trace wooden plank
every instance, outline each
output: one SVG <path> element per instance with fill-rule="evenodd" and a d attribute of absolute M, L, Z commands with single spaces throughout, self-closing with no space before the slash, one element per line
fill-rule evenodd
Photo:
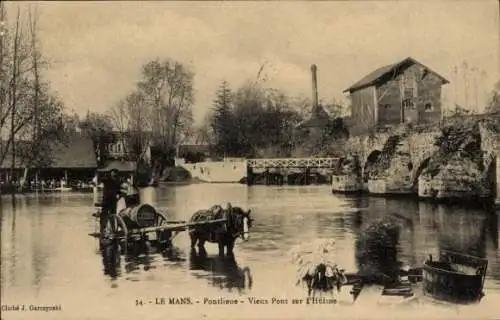
<path fill-rule="evenodd" d="M 222 223 L 228 221 L 225 219 L 217 219 L 215 220 L 207 221 L 203 221 L 188 223 L 181 223 L 169 221 L 164 225 L 160 226 L 150 227 L 138 229 L 133 229 L 128 232 L 128 236 L 138 235 L 151 232 L 162 231 L 184 231 L 190 227 L 204 225 L 210 225 Z M 100 237 L 100 233 L 90 233 L 89 235 L 96 237 Z"/>
<path fill-rule="evenodd" d="M 220 223 L 228 221 L 225 219 L 217 219 L 215 220 L 207 221 L 203 221 L 188 223 L 179 223 L 176 225 L 169 225 L 168 226 L 169 222 L 167 222 L 167 225 L 152 227 L 144 228 L 133 230 L 132 229 L 129 233 L 130 235 L 157 231 L 183 231 L 190 227 L 202 225 L 211 225 Z M 175 223 L 169 223 L 172 224 L 177 224 Z"/>

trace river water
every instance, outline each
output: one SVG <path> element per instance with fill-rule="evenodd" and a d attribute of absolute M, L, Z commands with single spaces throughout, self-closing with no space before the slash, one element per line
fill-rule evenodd
<path fill-rule="evenodd" d="M 332 195 L 327 186 L 270 187 L 223 184 L 194 184 L 182 186 L 166 186 L 142 191 L 142 198 L 168 214 L 169 218 L 185 220 L 196 210 L 227 202 L 251 209 L 254 220 L 249 242 L 237 242 L 235 249 L 236 263 L 218 260 L 216 244 L 206 244 L 208 258 L 202 261 L 193 259 L 189 252 L 189 240 L 186 233 L 180 233 L 174 241 L 175 250 L 168 254 L 157 253 L 128 256 L 100 252 L 97 240 L 87 235 L 97 229 L 96 220 L 91 216 L 93 201 L 92 194 L 17 195 L 14 202 L 10 196 L 1 197 L 1 305 L 61 305 L 61 311 L 2 312 L 2 319 L 119 319 L 214 318 L 227 319 L 260 318 L 354 318 L 439 318 L 490 319 L 500 315 L 500 252 L 498 248 L 499 223 L 495 213 L 460 207 L 441 206 L 404 200 Z M 489 260 L 484 299 L 474 306 L 450 306 L 421 302 L 408 306 L 380 305 L 380 294 L 367 290 L 354 305 L 346 289 L 342 292 L 339 304 L 291 305 L 291 298 L 304 298 L 305 290 L 295 285 L 297 268 L 291 260 L 290 251 L 293 246 L 310 243 L 319 239 L 335 239 L 337 263 L 348 271 L 356 271 L 354 243 L 362 226 L 373 219 L 394 212 L 407 218 L 399 244 L 400 259 L 411 265 L 419 265 L 428 254 L 436 255 L 441 248 L 477 254 Z M 276 297 L 289 299 L 288 304 L 255 305 L 248 302 L 249 296 L 261 299 Z M 213 299 L 234 297 L 245 302 L 237 305 L 220 305 L 204 304 L 204 296 Z M 193 305 L 177 305 L 161 304 L 161 298 L 188 297 L 201 302 Z"/>

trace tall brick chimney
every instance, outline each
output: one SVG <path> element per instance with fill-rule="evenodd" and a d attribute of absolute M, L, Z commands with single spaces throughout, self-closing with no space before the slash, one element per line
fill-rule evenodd
<path fill-rule="evenodd" d="M 317 80 L 317 66 L 314 64 L 311 65 L 312 83 L 312 92 L 313 104 L 312 106 L 313 110 L 313 114 L 318 108 L 318 99 Z"/>

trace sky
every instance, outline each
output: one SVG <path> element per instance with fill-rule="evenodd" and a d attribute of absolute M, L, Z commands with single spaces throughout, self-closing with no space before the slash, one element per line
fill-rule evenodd
<path fill-rule="evenodd" d="M 292 96 L 311 96 L 311 82 L 310 67 L 314 62 L 318 68 L 318 89 L 321 100 L 344 99 L 343 90 L 378 67 L 396 62 L 410 56 L 439 73 L 451 81 L 444 91 L 445 103 L 465 104 L 465 87 L 463 74 L 455 75 L 453 69 L 466 61 L 469 66 L 487 72 L 476 80 L 479 104 L 485 100 L 485 95 L 499 79 L 499 1 L 437 1 L 386 1 L 252 2 L 248 1 L 228 2 L 116 2 L 36 2 L 39 15 L 39 35 L 44 56 L 52 63 L 44 75 L 68 108 L 83 116 L 88 110 L 104 112 L 131 91 L 140 77 L 141 65 L 152 59 L 171 58 L 190 66 L 195 73 L 194 85 L 196 101 L 193 110 L 195 121 L 200 122 L 211 106 L 215 91 L 223 79 L 234 89 L 249 80 L 255 80 L 260 66 L 264 64 L 264 72 L 268 86 L 280 89 Z M 7 11 L 12 21 L 18 4 L 22 9 L 31 4 L 27 2 L 17 3 L 7 3 Z M 468 100 L 472 105 L 476 96 L 473 77 L 469 75 Z"/>

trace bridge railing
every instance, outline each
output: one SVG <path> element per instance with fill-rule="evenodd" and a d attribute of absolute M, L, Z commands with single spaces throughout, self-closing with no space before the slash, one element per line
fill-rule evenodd
<path fill-rule="evenodd" d="M 337 165 L 339 158 L 263 158 L 259 159 L 248 159 L 247 162 L 248 167 L 253 168 L 333 168 Z"/>

